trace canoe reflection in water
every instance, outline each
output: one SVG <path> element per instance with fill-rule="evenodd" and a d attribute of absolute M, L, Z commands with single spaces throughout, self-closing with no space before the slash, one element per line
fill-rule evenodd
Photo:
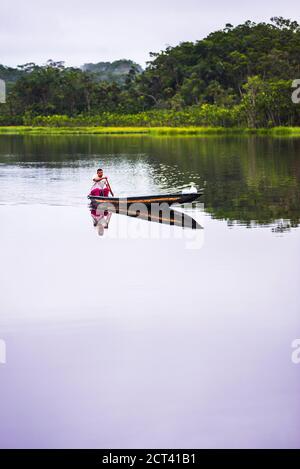
<path fill-rule="evenodd" d="M 126 216 L 157 223 L 180 227 L 184 229 L 190 229 L 194 230 L 203 229 L 203 227 L 193 218 L 184 212 L 173 210 L 167 204 L 161 203 L 163 204 L 154 203 L 149 206 L 135 203 L 125 207 L 106 206 L 105 208 L 100 204 L 93 203 L 90 204 L 90 210 L 93 220 L 93 224 L 100 236 L 103 236 L 105 229 L 108 229 L 110 220 L 113 213 Z"/>

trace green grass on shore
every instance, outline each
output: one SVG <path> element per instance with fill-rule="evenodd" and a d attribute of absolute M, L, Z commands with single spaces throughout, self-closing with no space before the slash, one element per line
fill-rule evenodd
<path fill-rule="evenodd" d="M 233 134 L 240 135 L 250 134 L 259 135 L 282 136 L 300 136 L 300 127 L 278 127 L 262 129 L 238 128 L 212 127 L 45 127 L 23 126 L 0 126 L 0 134 L 5 135 L 50 135 L 79 135 L 83 134 L 92 135 L 111 135 L 134 134 L 149 135 L 153 136 L 158 135 L 197 135 L 201 136 L 214 135 L 229 135 Z"/>

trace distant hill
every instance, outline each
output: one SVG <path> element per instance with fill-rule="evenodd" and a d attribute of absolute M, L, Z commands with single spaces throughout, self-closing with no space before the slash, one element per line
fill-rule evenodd
<path fill-rule="evenodd" d="M 84 71 L 90 72 L 96 75 L 97 79 L 100 81 L 114 81 L 120 83 L 125 81 L 126 77 L 133 68 L 137 74 L 141 74 L 143 70 L 140 65 L 130 60 L 124 59 L 111 62 L 87 63 L 80 68 Z"/>
<path fill-rule="evenodd" d="M 87 63 L 80 67 L 82 71 L 90 72 L 94 74 L 97 81 L 101 81 L 116 82 L 120 84 L 124 83 L 127 76 L 131 70 L 134 70 L 137 75 L 143 72 L 142 66 L 130 60 L 123 59 L 111 62 Z M 0 64 L 0 79 L 5 80 L 9 89 L 13 86 L 16 81 L 23 76 L 25 72 L 24 67 L 14 68 L 5 66 Z"/>

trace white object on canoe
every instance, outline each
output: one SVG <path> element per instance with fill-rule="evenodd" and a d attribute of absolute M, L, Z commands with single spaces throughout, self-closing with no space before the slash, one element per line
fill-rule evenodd
<path fill-rule="evenodd" d="M 190 187 L 182 190 L 182 194 L 188 194 L 197 193 L 197 189 L 194 184 L 193 181 L 191 184 L 190 182 Z"/>

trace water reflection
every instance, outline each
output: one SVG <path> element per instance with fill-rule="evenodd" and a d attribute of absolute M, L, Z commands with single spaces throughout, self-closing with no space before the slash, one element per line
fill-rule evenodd
<path fill-rule="evenodd" d="M 83 195 L 87 192 L 90 178 L 94 171 L 95 167 L 104 166 L 119 194 L 164 193 L 176 191 L 186 186 L 193 180 L 199 188 L 206 181 L 205 195 L 203 199 L 206 213 L 217 219 L 224 220 L 230 225 L 237 223 L 249 227 L 267 225 L 276 225 L 276 230 L 282 228 L 282 223 L 298 228 L 300 219 L 300 139 L 294 138 L 245 137 L 215 138 L 183 137 L 113 136 L 0 136 L 0 173 L 2 189 L 0 196 L 0 204 L 13 203 L 47 203 L 62 205 L 77 205 L 85 203 Z"/>
<path fill-rule="evenodd" d="M 104 236 L 104 230 L 109 228 L 109 224 L 112 216 L 117 216 L 122 215 L 141 220 L 173 226 L 179 227 L 186 229 L 198 230 L 203 228 L 194 218 L 187 214 L 187 213 L 171 209 L 165 205 L 163 209 L 157 204 L 153 204 L 149 207 L 140 205 L 137 209 L 137 204 L 132 204 L 125 208 L 120 207 L 118 208 L 113 207 L 104 210 L 100 204 L 91 203 L 89 207 L 90 213 L 93 221 L 93 225 L 96 229 L 99 236 Z"/>
<path fill-rule="evenodd" d="M 145 448 L 244 447 L 299 447 L 299 369 L 291 361 L 291 343 L 299 335 L 300 275 L 299 252 L 300 229 L 293 230 L 287 235 L 280 235 L 300 219 L 300 140 L 238 139 L 73 137 L 0 137 L 1 292 L 0 337 L 7 343 L 8 363 L 1 367 L 0 446 L 5 448 L 62 447 Z M 206 179 L 204 214 L 200 207 L 185 207 L 185 211 L 203 223 L 205 230 L 189 230 L 141 220 L 115 213 L 89 213 L 86 196 L 94 170 L 103 165 L 119 195 L 170 192 L 193 181 L 201 188 Z M 273 233 L 270 228 L 250 230 L 238 225 L 276 224 L 282 231 Z M 227 223 L 236 226 L 229 230 Z"/>

